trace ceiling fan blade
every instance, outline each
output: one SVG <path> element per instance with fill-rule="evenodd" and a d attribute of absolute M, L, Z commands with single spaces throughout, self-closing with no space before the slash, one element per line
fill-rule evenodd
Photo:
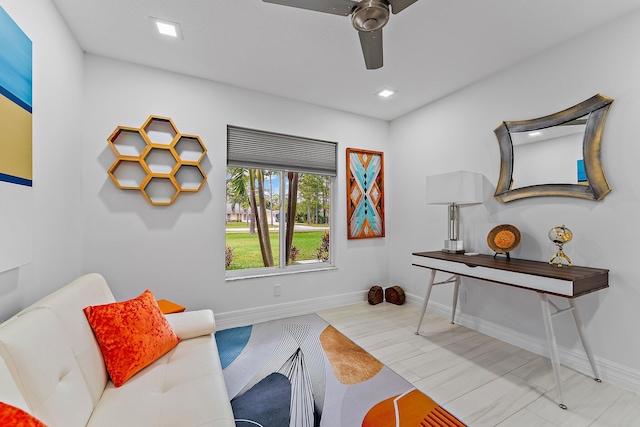
<path fill-rule="evenodd" d="M 358 1 L 344 0 L 263 0 L 264 2 L 299 8 L 304 9 L 339 15 L 348 16 L 357 5 Z"/>
<path fill-rule="evenodd" d="M 417 1 L 418 0 L 388 0 L 391 6 L 393 14 L 397 14 Z"/>
<path fill-rule="evenodd" d="M 358 32 L 366 66 L 367 69 L 377 69 L 383 67 L 383 52 L 382 29 L 371 32 Z"/>

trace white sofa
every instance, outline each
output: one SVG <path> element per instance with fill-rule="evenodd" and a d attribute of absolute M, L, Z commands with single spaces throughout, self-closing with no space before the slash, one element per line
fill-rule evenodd
<path fill-rule="evenodd" d="M 212 310 L 207 310 L 171 314 L 166 316 L 181 341 L 176 347 L 134 376 L 118 389 L 110 381 L 99 346 L 83 311 L 83 307 L 111 303 L 115 300 L 104 278 L 98 274 L 88 274 L 79 278 L 27 308 L 0 325 L 0 400 L 30 413 L 49 427 L 145 427 L 236 426 L 226 389 L 214 334 L 215 326 Z"/>

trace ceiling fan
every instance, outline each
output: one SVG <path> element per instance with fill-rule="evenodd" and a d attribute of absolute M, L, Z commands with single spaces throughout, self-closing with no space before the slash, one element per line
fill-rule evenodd
<path fill-rule="evenodd" d="M 264 2 L 299 8 L 333 14 L 347 16 L 351 15 L 352 24 L 358 32 L 366 66 L 367 69 L 377 69 L 383 67 L 383 53 L 382 30 L 389 20 L 389 5 L 393 14 L 397 14 L 418 0 L 363 0 L 359 1 L 347 0 L 263 0 Z"/>

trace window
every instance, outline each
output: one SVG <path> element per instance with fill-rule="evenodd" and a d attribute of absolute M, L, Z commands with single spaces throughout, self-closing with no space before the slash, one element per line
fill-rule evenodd
<path fill-rule="evenodd" d="M 322 269 L 332 266 L 331 247 L 331 208 L 332 188 L 336 173 L 337 143 L 228 126 L 227 139 L 226 206 L 226 262 L 227 278 L 244 277 Z"/>

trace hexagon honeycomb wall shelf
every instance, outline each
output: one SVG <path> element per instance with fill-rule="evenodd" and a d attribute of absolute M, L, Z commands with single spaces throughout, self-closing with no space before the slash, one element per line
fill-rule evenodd
<path fill-rule="evenodd" d="M 108 170 L 109 176 L 118 188 L 126 190 L 139 190 L 151 205 L 172 205 L 181 192 L 198 192 L 203 186 L 207 178 L 200 164 L 206 153 L 206 148 L 198 136 L 182 134 L 178 131 L 171 118 L 151 115 L 140 128 L 118 126 L 107 140 L 117 158 Z"/>

